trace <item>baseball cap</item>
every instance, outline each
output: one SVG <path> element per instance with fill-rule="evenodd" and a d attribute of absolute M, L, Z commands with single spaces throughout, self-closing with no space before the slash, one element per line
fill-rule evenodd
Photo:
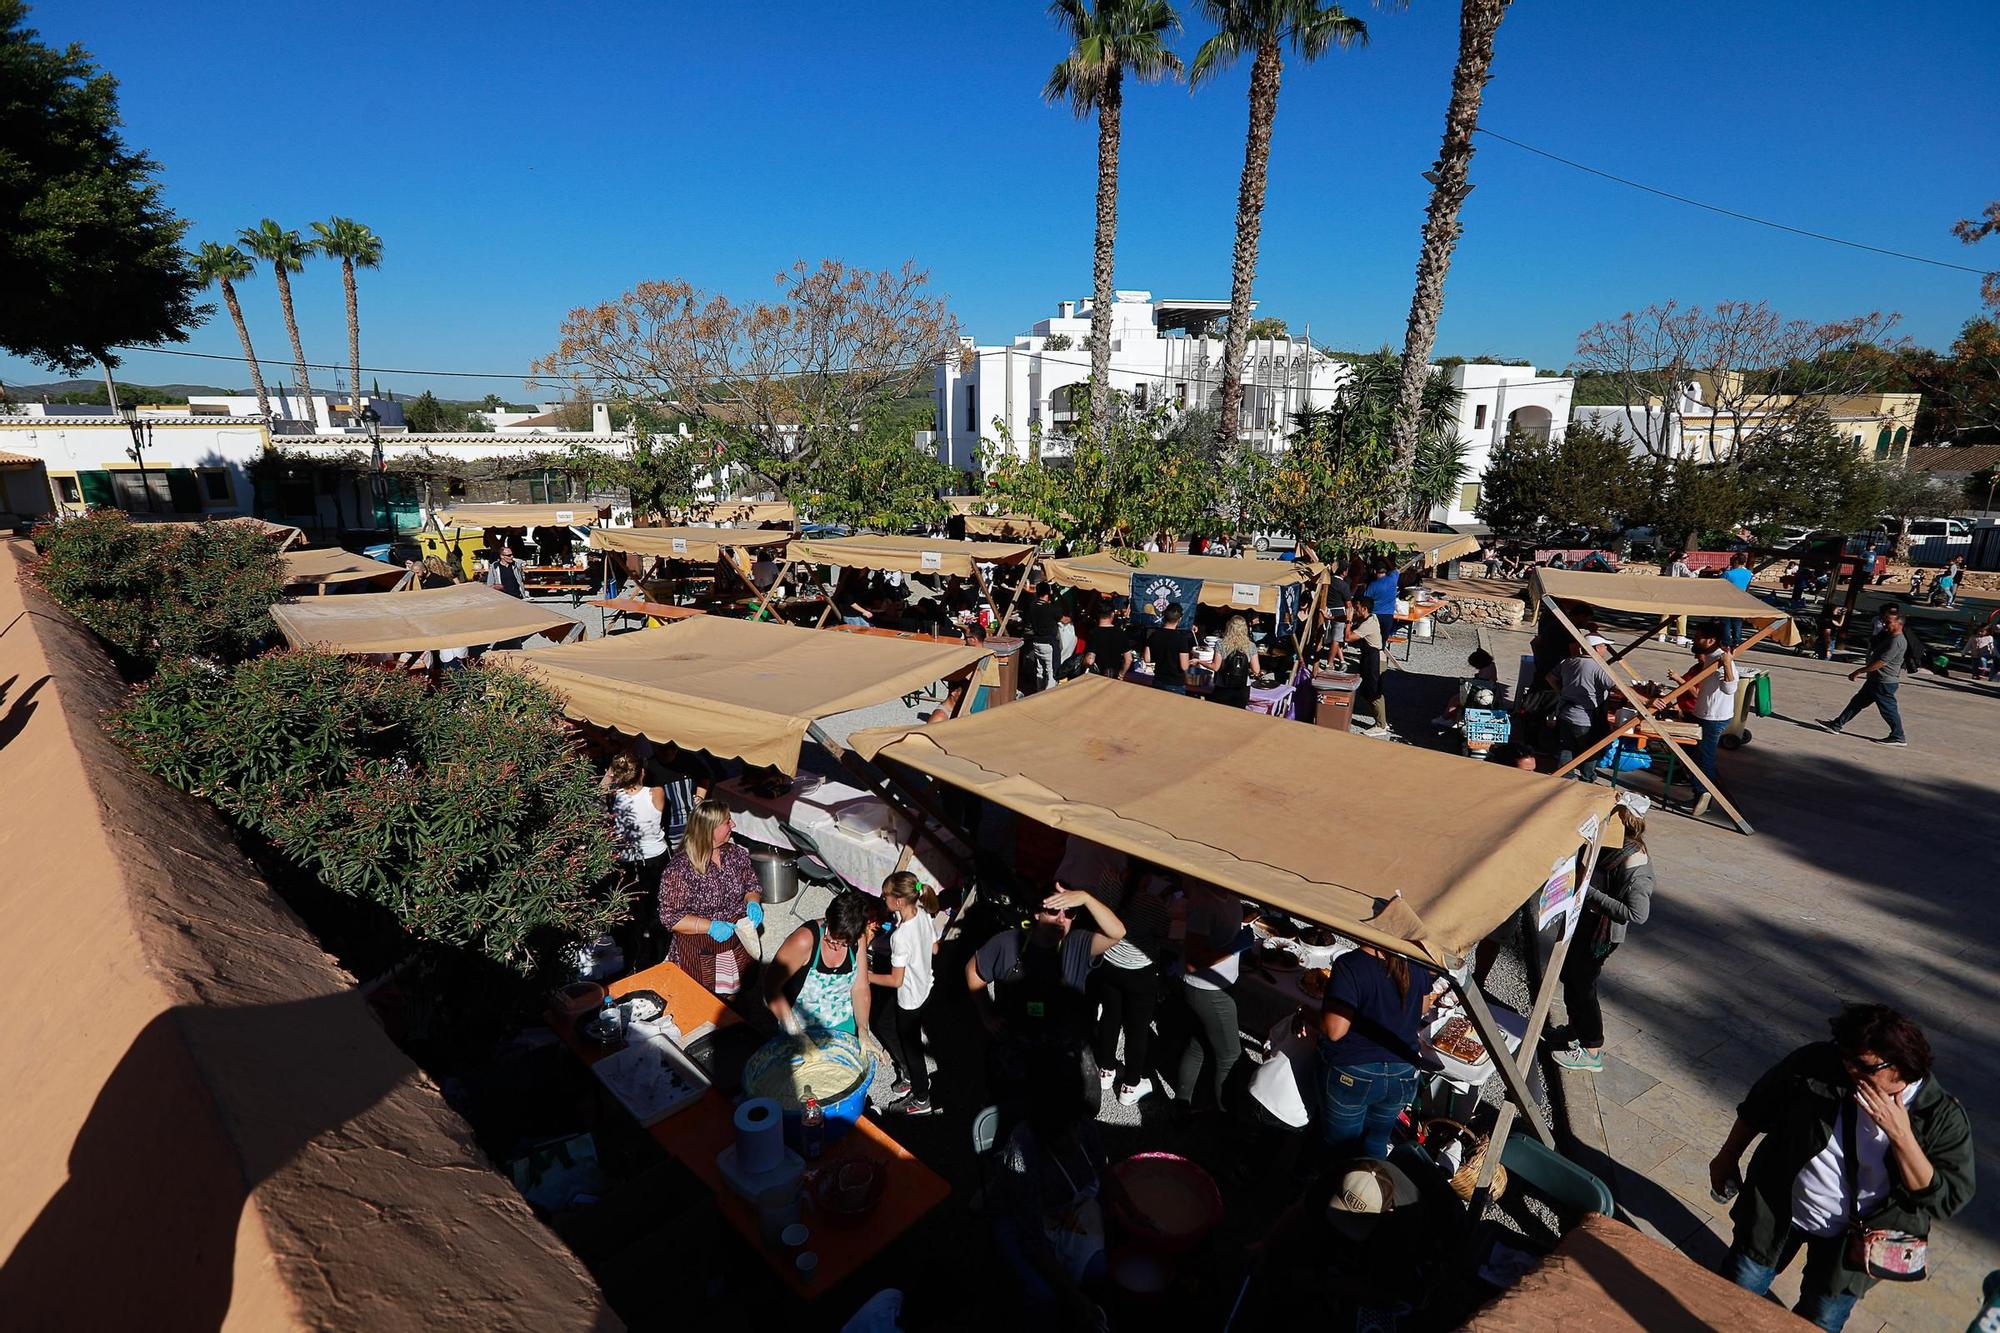
<path fill-rule="evenodd" d="M 1357 1159 L 1340 1168 L 1338 1182 L 1327 1204 L 1327 1221 L 1348 1239 L 1361 1240 L 1374 1229 L 1382 1215 L 1417 1203 L 1418 1193 L 1413 1182 L 1398 1168 L 1389 1162 L 1375 1159 Z"/>

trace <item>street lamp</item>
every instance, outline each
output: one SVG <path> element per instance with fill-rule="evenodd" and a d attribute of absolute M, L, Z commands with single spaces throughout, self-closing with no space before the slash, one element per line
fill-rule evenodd
<path fill-rule="evenodd" d="M 146 511 L 151 514 L 157 510 L 150 487 L 145 460 L 145 454 L 152 444 L 153 423 L 142 419 L 136 406 L 127 406 L 121 409 L 121 415 L 132 437 L 132 444 L 127 451 L 128 456 L 138 465 L 141 488 L 146 500 Z"/>
<path fill-rule="evenodd" d="M 371 486 L 378 518 L 378 525 L 385 529 L 389 527 L 388 506 L 388 482 L 386 472 L 386 462 L 379 431 L 380 415 L 370 404 L 362 408 L 358 416 L 365 427 L 371 442 Z"/>

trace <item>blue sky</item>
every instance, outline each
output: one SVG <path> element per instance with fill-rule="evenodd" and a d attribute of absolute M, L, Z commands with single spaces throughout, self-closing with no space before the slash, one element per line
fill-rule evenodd
<path fill-rule="evenodd" d="M 159 159 L 170 204 L 194 221 L 189 240 L 222 239 L 268 215 L 297 228 L 335 213 L 361 218 L 385 238 L 386 265 L 362 280 L 363 364 L 505 372 L 485 382 L 380 374 L 384 387 L 526 397 L 515 375 L 553 345 L 562 314 L 649 278 L 677 276 L 741 299 L 763 299 L 791 260 L 829 256 L 876 268 L 915 258 L 980 342 L 1001 341 L 1089 288 L 1095 130 L 1038 98 L 1061 41 L 1033 0 L 861 4 L 359 3 L 334 6 L 206 0 L 198 9 L 133 0 L 44 0 L 29 17 L 47 40 L 81 41 L 120 79 L 128 137 Z M 1981 0 L 1888 7 L 1832 0 L 1779 5 L 1520 0 L 1505 19 L 1483 119 L 1490 128 L 1619 174 L 1775 219 L 1920 255 L 2000 267 L 2000 238 L 1969 251 L 1948 230 L 2000 191 L 2000 5 Z M 1482 140 L 1437 351 L 1567 363 L 1582 327 L 1652 301 L 1766 298 L 1786 315 L 1824 319 L 1889 308 L 1917 342 L 1943 347 L 1977 306 L 1977 278 L 1782 234 L 1666 202 Z M 1456 4 L 1419 0 L 1363 9 L 1371 45 L 1288 69 L 1278 118 L 1258 284 L 1260 308 L 1337 347 L 1401 343 L 1423 206 L 1456 47 Z M 1162 296 L 1226 298 L 1247 67 L 1201 89 L 1137 88 L 1127 98 L 1117 282 Z M 294 282 L 309 360 L 346 361 L 338 270 L 320 263 Z M 120 374 L 140 381 L 248 382 L 240 367 L 137 353 Z M 290 360 L 273 287 L 261 276 L 241 292 L 262 357 Z M 186 346 L 237 355 L 234 333 L 220 312 Z M 0 357 L 0 376 L 19 383 L 54 376 Z M 1207 33 L 1190 15 L 1184 55 Z"/>

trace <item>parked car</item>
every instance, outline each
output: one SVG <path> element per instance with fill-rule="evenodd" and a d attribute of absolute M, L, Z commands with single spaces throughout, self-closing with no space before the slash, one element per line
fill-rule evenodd
<path fill-rule="evenodd" d="M 1944 565 L 1951 557 L 1970 555 L 1971 527 L 1963 521 L 1939 517 L 1912 519 L 1908 525 L 1909 552 L 1911 564 Z"/>

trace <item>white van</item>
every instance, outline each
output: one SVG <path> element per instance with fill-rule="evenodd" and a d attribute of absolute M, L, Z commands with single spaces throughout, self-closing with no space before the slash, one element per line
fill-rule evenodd
<path fill-rule="evenodd" d="M 1970 553 L 1971 525 L 1959 520 L 1939 517 L 1911 519 L 1908 528 L 1911 562 L 1917 564 L 1944 565 L 1952 556 L 1964 556 Z"/>

